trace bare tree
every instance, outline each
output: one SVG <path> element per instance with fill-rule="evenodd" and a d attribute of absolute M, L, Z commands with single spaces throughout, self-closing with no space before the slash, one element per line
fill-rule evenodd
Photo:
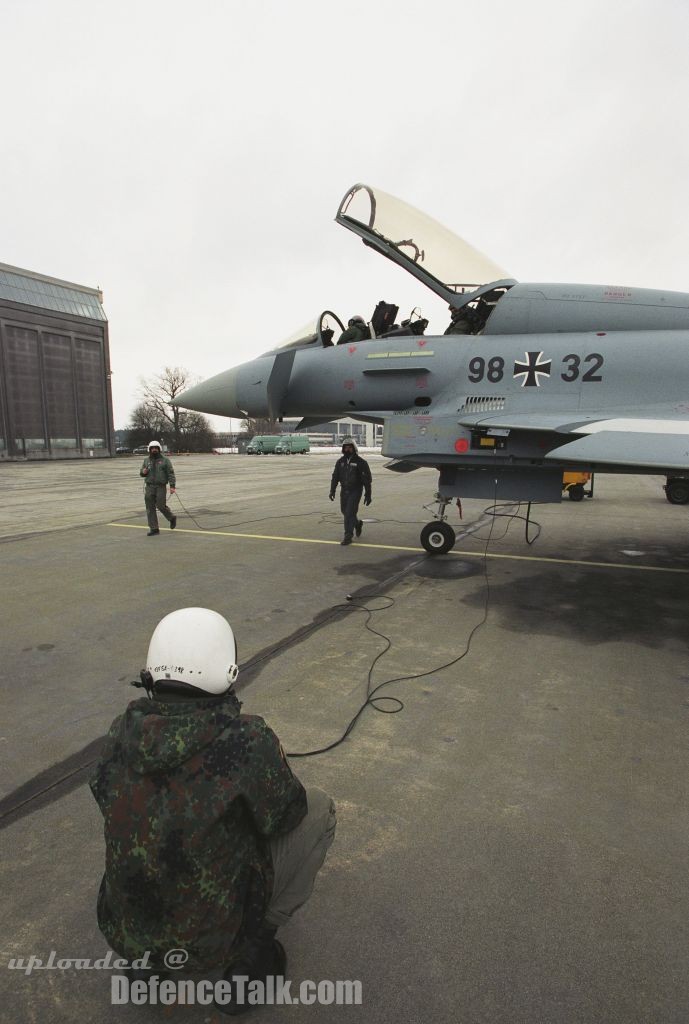
<path fill-rule="evenodd" d="M 168 446 L 176 451 L 187 450 L 208 450 L 212 445 L 212 428 L 207 418 L 200 413 L 183 410 L 169 403 L 198 381 L 188 370 L 180 367 L 165 367 L 161 373 L 150 379 L 141 379 L 140 390 L 143 400 L 132 413 L 130 429 L 144 429 L 152 432 L 152 436 L 168 442 Z"/>
<path fill-rule="evenodd" d="M 213 431 L 209 421 L 203 414 L 191 411 L 183 411 L 180 418 L 181 443 L 176 450 L 201 451 L 208 451 L 213 447 L 214 439 Z"/>
<path fill-rule="evenodd" d="M 150 440 L 159 439 L 165 428 L 166 422 L 156 410 L 141 402 L 131 412 L 125 435 L 125 443 L 133 448 L 147 444 Z"/>
<path fill-rule="evenodd" d="M 135 407 L 130 416 L 130 420 L 129 429 L 136 429 L 141 430 L 154 437 L 163 430 L 166 421 L 162 415 L 155 409 L 143 402 Z"/>
<path fill-rule="evenodd" d="M 172 431 L 172 445 L 176 451 L 181 449 L 182 431 L 182 423 L 185 413 L 177 407 L 169 405 L 171 401 L 180 395 L 194 383 L 188 370 L 178 367 L 165 367 L 162 373 L 148 380 L 142 379 L 140 388 L 143 399 L 143 404 L 150 410 L 151 414 L 158 414 L 161 422 Z"/>

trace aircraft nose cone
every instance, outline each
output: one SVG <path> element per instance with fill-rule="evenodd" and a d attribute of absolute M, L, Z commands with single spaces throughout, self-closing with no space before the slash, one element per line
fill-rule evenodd
<path fill-rule="evenodd" d="M 225 371 L 191 388 L 176 398 L 172 404 L 183 408 L 208 414 L 219 415 L 240 418 L 245 414 L 238 408 L 236 395 L 237 369 L 233 368 Z"/>

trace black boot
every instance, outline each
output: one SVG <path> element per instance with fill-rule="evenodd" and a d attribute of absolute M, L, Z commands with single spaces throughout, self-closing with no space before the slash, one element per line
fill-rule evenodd
<path fill-rule="evenodd" d="M 160 531 L 158 527 L 154 529 L 149 529 L 147 536 L 151 536 L 158 535 Z"/>
<path fill-rule="evenodd" d="M 263 928 L 255 940 L 247 944 L 244 951 L 239 958 L 228 966 L 223 974 L 223 979 L 231 984 L 231 999 L 226 1003 L 215 1003 L 215 1007 L 225 1015 L 236 1016 L 247 1012 L 256 1005 L 247 1001 L 248 996 L 247 988 L 250 981 L 260 981 L 265 983 L 268 976 L 285 976 L 287 960 L 283 946 L 275 937 L 277 929 Z M 246 979 L 241 986 L 237 986 L 237 977 Z M 244 997 L 241 1002 L 237 1000 L 240 994 Z"/>

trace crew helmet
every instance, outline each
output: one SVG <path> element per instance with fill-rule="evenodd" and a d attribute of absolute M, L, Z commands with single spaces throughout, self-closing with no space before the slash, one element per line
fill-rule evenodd
<path fill-rule="evenodd" d="M 180 682 L 213 696 L 225 694 L 237 679 L 238 674 L 236 642 L 231 626 L 223 616 L 211 609 L 191 607 L 177 610 L 164 617 L 154 631 L 149 644 L 146 667 L 153 683 L 162 687 L 169 681 Z"/>
<path fill-rule="evenodd" d="M 345 436 L 342 441 L 342 450 L 344 453 L 344 447 L 348 445 L 352 447 L 356 453 L 358 450 L 355 440 L 352 436 Z"/>
<path fill-rule="evenodd" d="M 355 315 L 348 320 L 348 326 L 353 326 L 358 324 L 365 325 L 365 321 L 363 317 L 359 315 Z"/>
<path fill-rule="evenodd" d="M 151 448 L 157 447 L 162 452 L 162 443 L 156 440 L 153 440 L 149 442 L 148 447 L 149 452 L 153 449 Z"/>

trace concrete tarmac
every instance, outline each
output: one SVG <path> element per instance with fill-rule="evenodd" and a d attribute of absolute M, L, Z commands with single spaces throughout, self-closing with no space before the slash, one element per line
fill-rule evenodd
<path fill-rule="evenodd" d="M 435 472 L 394 475 L 373 455 L 374 496 L 360 541 L 343 549 L 341 515 L 327 498 L 334 456 L 305 457 L 196 456 L 173 459 L 179 482 L 178 529 L 147 538 L 138 459 L 1 465 L 0 558 L 3 579 L 0 834 L 2 853 L 0 980 L 4 1019 L 15 1022 L 182 1020 L 207 1024 L 225 1019 L 209 1006 L 111 1006 L 110 971 L 8 969 L 12 957 L 104 957 L 108 948 L 96 926 L 95 904 L 104 858 L 101 818 L 86 783 L 101 737 L 136 692 L 129 685 L 143 665 L 151 632 L 163 614 L 188 604 L 214 608 L 230 620 L 238 638 L 243 710 L 264 715 L 292 754 L 321 747 L 340 737 L 371 686 L 399 677 L 379 693 L 402 701 L 367 708 L 348 740 L 324 755 L 291 759 L 296 775 L 334 796 L 339 828 L 312 898 L 282 932 L 294 997 L 302 980 L 360 980 L 363 1005 L 263 1007 L 250 1014 L 253 1021 L 503 1024 L 681 1024 L 689 1014 L 687 882 L 689 508 L 667 504 L 658 477 L 596 477 L 594 499 L 533 508 L 537 536 L 510 517 L 485 514 L 486 502 L 463 501 L 463 520 L 451 509 L 459 541 L 448 556 L 426 556 L 417 540 L 436 486 Z"/>

